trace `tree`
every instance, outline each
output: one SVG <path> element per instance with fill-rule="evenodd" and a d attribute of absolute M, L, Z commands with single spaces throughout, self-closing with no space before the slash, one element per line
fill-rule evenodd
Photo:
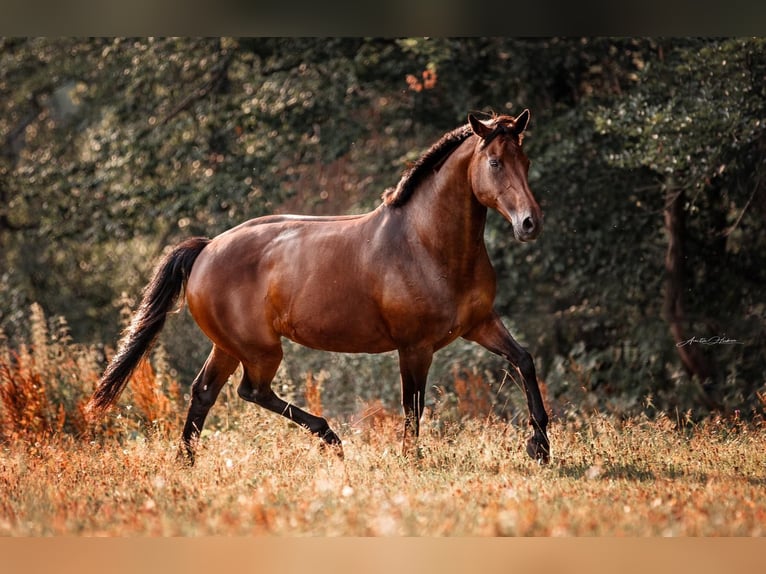
<path fill-rule="evenodd" d="M 525 144 L 531 159 L 530 184 L 546 215 L 542 236 L 534 244 L 516 245 L 503 219 L 490 213 L 486 236 L 500 276 L 499 306 L 517 336 L 530 347 L 560 413 L 570 404 L 631 414 L 650 401 L 661 409 L 735 406 L 762 413 L 764 329 L 764 134 L 764 41 L 759 39 L 517 38 L 328 38 L 81 39 L 0 39 L 0 326 L 11 338 L 22 337 L 30 303 L 40 302 L 48 316 L 67 315 L 75 340 L 107 342 L 117 338 L 119 307 L 138 295 L 162 249 L 188 236 L 216 234 L 248 218 L 276 211 L 328 213 L 370 210 L 403 170 L 441 135 L 465 121 L 468 112 L 533 110 Z M 183 318 L 176 330 L 170 324 L 164 339 L 185 379 L 190 378 L 207 351 L 207 342 Z M 501 367 L 459 345 L 444 352 L 433 368 L 436 381 L 449 380 L 455 364 L 466 370 Z M 739 344 L 675 346 L 691 338 L 720 335 L 735 339 Z"/>
<path fill-rule="evenodd" d="M 726 39 L 713 41 L 699 40 L 666 42 L 658 46 L 658 58 L 643 71 L 639 87 L 607 108 L 602 107 L 593 117 L 600 132 L 609 136 L 613 144 L 610 161 L 614 166 L 649 169 L 658 182 L 651 192 L 663 196 L 667 242 L 664 314 L 686 372 L 706 382 L 710 401 L 719 403 L 726 387 L 736 379 L 742 390 L 740 400 L 751 398 L 763 379 L 763 367 L 742 352 L 763 345 L 763 323 L 759 324 L 759 303 L 764 297 L 764 265 L 763 202 L 764 152 L 766 140 L 766 61 L 764 40 Z M 727 348 L 702 346 L 692 339 L 728 340 L 727 333 L 738 340 Z"/>

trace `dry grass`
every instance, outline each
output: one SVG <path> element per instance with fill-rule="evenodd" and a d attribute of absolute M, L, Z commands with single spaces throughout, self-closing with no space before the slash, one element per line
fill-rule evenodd
<path fill-rule="evenodd" d="M 94 535 L 123 536 L 275 535 L 448 536 L 570 536 L 581 535 L 694 536 L 716 535 L 761 536 L 766 534 L 766 427 L 760 422 L 712 419 L 702 423 L 662 418 L 620 421 L 597 414 L 555 420 L 550 427 L 553 463 L 541 468 L 525 456 L 523 445 L 529 430 L 494 419 L 478 375 L 456 374 L 456 397 L 425 413 L 417 460 L 400 456 L 402 415 L 388 411 L 380 401 L 360 406 L 354 417 L 329 421 L 344 441 L 345 461 L 323 450 L 307 432 L 277 416 L 237 399 L 232 380 L 224 389 L 201 439 L 197 466 L 190 470 L 176 465 L 176 449 L 184 407 L 179 388 L 160 355 L 138 369 L 119 405 L 97 429 L 84 427 L 81 410 L 99 374 L 95 350 L 73 346 L 62 333 L 50 333 L 39 308 L 33 312 L 32 344 L 15 351 L 0 345 L 0 536 Z M 323 373 L 306 375 L 302 402 L 321 413 Z"/>
<path fill-rule="evenodd" d="M 144 536 L 251 535 L 472 536 L 513 535 L 554 536 L 587 535 L 688 536 L 716 535 L 763 536 L 766 523 L 766 436 L 762 428 L 711 422 L 681 434 L 668 420 L 619 423 L 598 416 L 551 427 L 554 456 L 551 466 L 539 467 L 526 458 L 522 448 L 525 431 L 496 422 L 469 420 L 449 426 L 428 418 L 418 460 L 403 459 L 399 453 L 399 417 L 376 414 L 355 425 L 341 424 L 338 429 L 344 439 L 345 461 L 323 452 L 306 432 L 254 407 L 231 407 L 230 426 L 205 433 L 197 466 L 189 471 L 175 465 L 176 439 L 165 436 L 87 443 L 63 434 L 37 445 L 21 442 L 3 445 L 0 455 L 0 535 L 133 535 Z"/>

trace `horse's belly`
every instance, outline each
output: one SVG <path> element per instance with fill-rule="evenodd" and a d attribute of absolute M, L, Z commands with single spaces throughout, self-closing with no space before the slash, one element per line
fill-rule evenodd
<path fill-rule="evenodd" d="M 396 346 L 375 307 L 368 301 L 355 300 L 351 294 L 347 293 L 343 296 L 328 298 L 324 301 L 304 301 L 296 303 L 290 310 L 280 314 L 275 326 L 280 335 L 310 348 L 337 352 L 362 353 L 378 353 L 393 350 Z"/>

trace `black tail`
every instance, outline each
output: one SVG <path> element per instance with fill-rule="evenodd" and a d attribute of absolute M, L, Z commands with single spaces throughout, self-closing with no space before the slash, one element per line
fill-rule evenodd
<path fill-rule="evenodd" d="M 168 313 L 173 307 L 186 283 L 195 260 L 210 240 L 206 238 L 197 237 L 188 239 L 173 249 L 158 265 L 151 281 L 145 288 L 141 304 L 130 325 L 122 337 L 118 351 L 104 373 L 86 408 L 86 412 L 93 416 L 102 413 L 115 402 L 125 387 L 131 375 L 143 357 L 150 351 L 153 344 L 163 327 Z"/>

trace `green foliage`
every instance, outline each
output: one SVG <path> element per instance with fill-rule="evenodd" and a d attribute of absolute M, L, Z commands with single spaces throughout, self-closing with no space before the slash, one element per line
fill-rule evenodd
<path fill-rule="evenodd" d="M 692 320 L 692 334 L 702 337 L 714 335 L 736 339 L 736 343 L 709 348 L 707 354 L 720 367 L 715 383 L 728 408 L 764 408 L 755 397 L 766 376 L 761 358 L 765 335 L 761 304 L 766 293 L 764 269 L 766 246 L 763 230 L 763 179 L 766 174 L 763 153 L 766 142 L 766 54 L 764 40 L 727 39 L 714 41 L 698 40 L 666 42 L 661 55 L 643 68 L 638 85 L 629 94 L 591 112 L 596 130 L 603 135 L 604 156 L 609 165 L 622 169 L 648 171 L 658 184 L 646 188 L 656 202 L 663 194 L 663 185 L 686 191 L 686 247 L 687 299 Z"/>
<path fill-rule="evenodd" d="M 527 106 L 533 114 L 525 145 L 532 160 L 529 182 L 545 213 L 544 233 L 534 245 L 516 245 L 503 218 L 490 213 L 486 238 L 499 275 L 498 306 L 517 338 L 532 350 L 556 412 L 580 405 L 623 413 L 641 411 L 649 397 L 656 408 L 703 411 L 697 390 L 703 385 L 683 372 L 662 311 L 666 238 L 662 220 L 667 182 L 687 191 L 686 297 L 694 336 L 726 335 L 742 343 L 703 349 L 718 367 L 714 385 L 724 408 L 763 413 L 766 373 L 760 360 L 765 346 L 764 119 L 766 112 L 764 41 L 759 39 L 509 38 L 210 38 L 193 38 L 0 39 L 0 325 L 12 342 L 26 341 L 28 305 L 38 301 L 49 315 L 66 315 L 74 341 L 109 344 L 117 338 L 123 295 L 136 300 L 163 248 L 190 234 L 212 236 L 248 218 L 272 212 L 358 212 L 372 208 L 405 167 L 443 133 L 463 122 L 469 111 L 517 112 Z M 291 347 L 287 355 L 287 379 L 301 381 L 305 372 L 328 372 L 325 394 L 343 408 L 380 396 L 391 406 L 398 402 L 396 364 L 389 358 L 319 356 Z M 462 343 L 437 355 L 431 384 L 449 394 L 455 371 L 479 374 L 492 385 L 494 405 L 509 418 L 523 418 L 523 395 L 503 377 L 504 364 Z M 186 313 L 171 321 L 162 337 L 172 367 L 188 383 L 210 348 Z"/>
<path fill-rule="evenodd" d="M 663 57 L 646 66 L 642 73 L 640 85 L 625 98 L 621 98 L 607 107 L 601 106 L 594 115 L 595 126 L 601 133 L 618 135 L 619 148 L 607 156 L 610 162 L 621 167 L 646 167 L 660 174 L 673 174 L 676 178 L 683 177 L 680 183 L 700 189 L 731 166 L 721 160 L 736 161 L 738 153 L 763 136 L 766 113 L 766 87 L 763 82 L 766 71 L 765 41 L 736 39 L 711 42 L 703 40 L 676 41 L 664 48 Z"/>

